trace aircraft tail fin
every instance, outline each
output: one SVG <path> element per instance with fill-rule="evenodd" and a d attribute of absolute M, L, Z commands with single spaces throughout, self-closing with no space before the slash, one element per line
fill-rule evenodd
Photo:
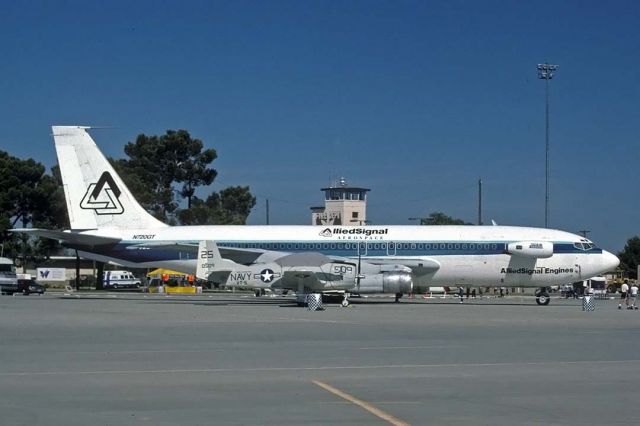
<path fill-rule="evenodd" d="M 167 227 L 141 207 L 87 132 L 88 127 L 78 126 L 52 126 L 54 140 L 63 183 L 68 214 L 72 230 L 100 229 L 105 228 L 134 229 Z"/>
<path fill-rule="evenodd" d="M 227 272 L 236 270 L 240 265 L 231 260 L 222 258 L 218 247 L 214 240 L 204 240 L 199 242 L 196 275 L 197 278 L 203 280 L 210 280 L 214 275 L 218 275 L 222 272 Z"/>

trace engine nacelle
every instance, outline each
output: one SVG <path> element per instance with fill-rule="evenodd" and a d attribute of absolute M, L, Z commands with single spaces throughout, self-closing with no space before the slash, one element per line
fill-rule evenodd
<path fill-rule="evenodd" d="M 412 293 L 413 289 L 413 283 L 411 274 L 406 272 L 385 272 L 381 274 L 383 278 L 383 293 Z"/>
<path fill-rule="evenodd" d="M 553 242 L 529 241 L 521 241 L 519 242 L 514 242 L 507 245 L 506 253 L 511 255 L 532 258 L 550 258 L 553 254 Z"/>
<path fill-rule="evenodd" d="M 360 281 L 359 293 L 401 293 L 405 294 L 413 292 L 413 280 L 410 272 L 400 271 L 389 271 L 380 273 L 367 275 Z"/>

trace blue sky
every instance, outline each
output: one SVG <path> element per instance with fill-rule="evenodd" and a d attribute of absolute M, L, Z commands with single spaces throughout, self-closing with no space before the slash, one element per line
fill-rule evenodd
<path fill-rule="evenodd" d="M 310 206 L 322 204 L 321 188 L 343 174 L 352 184 L 371 188 L 367 217 L 375 224 L 408 224 L 408 218 L 440 211 L 475 223 L 477 215 L 477 179 L 483 178 L 483 219 L 511 225 L 544 226 L 544 82 L 537 79 L 536 64 L 547 61 L 561 66 L 551 84 L 550 226 L 568 231 L 591 230 L 589 237 L 608 250 L 621 250 L 628 238 L 640 234 L 640 177 L 640 3 L 632 1 L 414 1 L 229 1 L 104 1 L 0 2 L 0 148 L 20 158 L 31 157 L 51 167 L 56 161 L 49 127 L 53 124 L 112 126 L 92 133 L 107 156 L 124 157 L 123 145 L 140 133 L 161 134 L 167 129 L 186 129 L 220 154 L 214 165 L 219 174 L 212 191 L 231 185 L 249 185 L 259 202 L 249 218 L 252 225 L 265 223 L 265 198 L 271 199 L 271 224 L 310 224 Z"/>

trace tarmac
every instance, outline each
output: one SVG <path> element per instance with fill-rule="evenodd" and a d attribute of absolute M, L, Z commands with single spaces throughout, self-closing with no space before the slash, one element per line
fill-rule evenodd
<path fill-rule="evenodd" d="M 455 299 L 403 299 L 397 305 L 389 296 L 355 299 L 349 308 L 327 303 L 321 312 L 296 307 L 291 297 L 261 297 L 227 294 L 175 296 L 96 292 L 67 295 L 59 294 L 0 296 L 0 416 L 2 425 L 299 425 L 303 424 L 380 425 L 624 425 L 639 424 L 640 311 L 617 310 L 617 300 L 597 301 L 595 311 L 582 311 L 582 300 L 554 298 L 549 306 L 537 306 L 532 297 L 512 297 L 469 300 L 461 304 Z"/>

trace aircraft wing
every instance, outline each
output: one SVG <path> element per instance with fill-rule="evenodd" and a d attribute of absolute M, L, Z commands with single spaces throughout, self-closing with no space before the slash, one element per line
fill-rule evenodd
<path fill-rule="evenodd" d="M 336 261 L 322 254 L 313 252 L 306 252 L 287 255 L 280 257 L 274 261 L 283 268 L 283 275 L 281 281 L 274 286 L 278 285 L 288 288 L 297 288 L 301 282 L 305 288 L 312 290 L 323 290 L 332 281 L 341 281 L 344 276 L 321 270 L 321 266 Z"/>
<path fill-rule="evenodd" d="M 10 232 L 20 233 L 30 235 L 57 240 L 63 243 L 68 243 L 74 245 L 90 246 L 111 245 L 118 243 L 121 240 L 118 238 L 106 237 L 67 231 L 60 231 L 32 228 L 22 228 L 18 229 L 11 229 Z"/>
<path fill-rule="evenodd" d="M 293 268 L 283 272 L 282 278 L 273 285 L 274 288 L 282 287 L 283 288 L 290 288 L 297 289 L 302 282 L 305 289 L 312 291 L 322 291 L 326 289 L 327 282 L 341 280 L 342 276 L 322 272 L 308 268 L 301 267 L 297 268 Z"/>
<path fill-rule="evenodd" d="M 247 265 L 255 262 L 257 258 L 266 253 L 275 253 L 284 256 L 288 253 L 277 252 L 258 249 L 243 248 L 219 247 L 219 251 L 224 258 L 231 260 L 237 263 Z M 144 248 L 155 249 L 172 250 L 197 254 L 199 246 L 198 243 L 177 242 L 173 243 L 169 242 L 161 242 L 148 241 L 137 244 L 128 247 L 132 249 Z"/>
<path fill-rule="evenodd" d="M 398 264 L 411 268 L 414 273 L 427 272 L 434 272 L 440 269 L 441 265 L 439 261 L 435 259 L 426 257 L 413 257 L 391 256 L 378 256 L 376 257 L 367 257 L 362 259 L 370 263 L 380 265 Z"/>
<path fill-rule="evenodd" d="M 288 254 L 278 258 L 275 262 L 284 267 L 318 267 L 328 263 L 332 262 L 332 259 L 320 253 L 312 252 L 304 252 L 302 253 Z"/>

